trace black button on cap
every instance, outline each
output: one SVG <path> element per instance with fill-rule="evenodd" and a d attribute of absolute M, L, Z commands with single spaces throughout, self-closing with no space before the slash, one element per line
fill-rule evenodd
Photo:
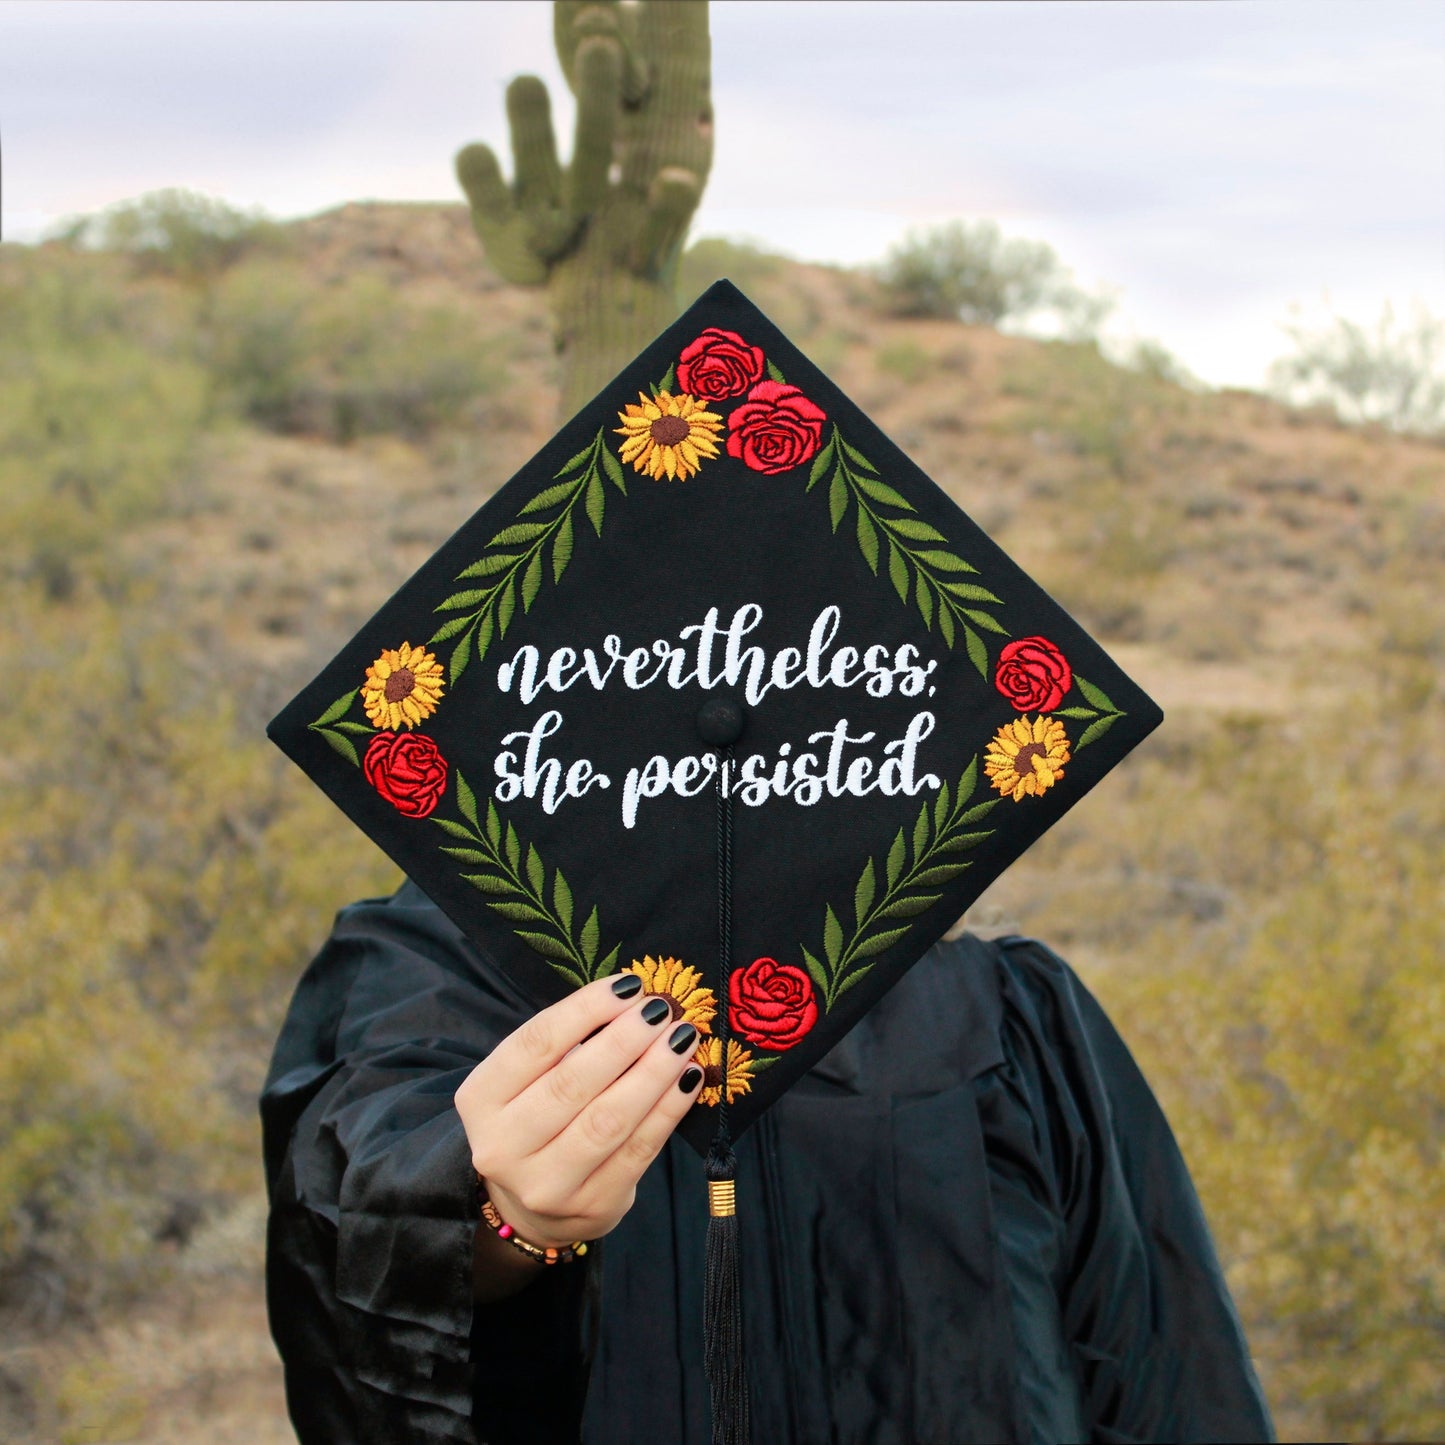
<path fill-rule="evenodd" d="M 747 716 L 742 706 L 732 698 L 724 696 L 716 696 L 708 699 L 699 710 L 697 717 L 698 731 L 703 741 L 716 747 L 725 747 L 737 741 L 744 731 Z"/>

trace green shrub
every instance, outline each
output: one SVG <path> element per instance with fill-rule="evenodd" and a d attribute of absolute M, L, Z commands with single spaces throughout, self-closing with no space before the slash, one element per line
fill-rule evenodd
<path fill-rule="evenodd" d="M 1019 320 L 1046 311 L 1054 313 L 1066 334 L 1077 338 L 1094 334 L 1111 304 L 1107 299 L 1082 291 L 1047 243 L 1005 237 L 993 221 L 953 222 L 923 232 L 914 231 L 890 251 L 879 271 L 885 310 L 895 316 L 962 320 L 971 324 L 996 325 L 1007 320 Z"/>

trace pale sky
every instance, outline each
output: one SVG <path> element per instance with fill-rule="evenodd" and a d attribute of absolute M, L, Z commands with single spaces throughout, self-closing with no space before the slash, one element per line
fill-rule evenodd
<path fill-rule="evenodd" d="M 717 148 L 713 173 L 692 234 L 742 236 L 803 259 L 874 262 L 911 226 L 991 216 L 1009 233 L 1048 240 L 1085 284 L 1105 283 L 1119 292 L 1121 327 L 1159 340 L 1212 383 L 1254 385 L 1287 342 L 1278 326 L 1294 301 L 1371 320 L 1387 298 L 1403 308 L 1415 297 L 1445 316 L 1445 4 L 1440 0 L 1234 0 L 1052 4 L 714 0 L 712 18 Z M 564 137 L 572 112 L 552 51 L 547 3 L 227 3 L 0 0 L 0 126 L 4 163 L 4 237 L 33 240 L 60 219 L 154 189 L 179 185 L 289 218 L 355 199 L 458 199 L 450 158 L 465 141 L 484 138 L 506 152 L 503 91 L 510 76 L 529 69 L 548 80 Z"/>

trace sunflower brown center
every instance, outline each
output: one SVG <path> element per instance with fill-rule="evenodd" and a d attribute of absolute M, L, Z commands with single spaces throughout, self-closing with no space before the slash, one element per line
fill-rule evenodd
<path fill-rule="evenodd" d="M 664 446 L 674 446 L 687 438 L 690 432 L 690 425 L 686 419 L 676 416 L 662 416 L 650 424 L 650 435 L 655 442 Z"/>
<path fill-rule="evenodd" d="M 704 1067 L 704 1088 L 710 1087 L 715 1088 L 721 1087 L 724 1081 L 724 1072 L 721 1064 L 709 1064 Z"/>
<path fill-rule="evenodd" d="M 415 677 L 413 671 L 407 668 L 398 668 L 391 673 L 385 682 L 384 696 L 388 702 L 396 703 L 401 701 L 412 694 L 415 684 Z"/>
<path fill-rule="evenodd" d="M 1021 748 L 1014 761 L 1014 768 L 1017 775 L 1022 778 L 1034 775 L 1033 758 L 1038 755 L 1047 759 L 1047 750 L 1044 745 L 1037 743 L 1029 743 Z"/>

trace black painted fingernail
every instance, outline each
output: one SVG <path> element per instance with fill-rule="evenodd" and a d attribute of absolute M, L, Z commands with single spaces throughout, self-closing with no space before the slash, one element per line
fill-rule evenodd
<path fill-rule="evenodd" d="M 624 973 L 612 981 L 612 989 L 615 995 L 622 998 L 629 998 L 634 996 L 641 990 L 643 981 L 639 975 L 632 973 Z"/>
<path fill-rule="evenodd" d="M 683 1055 L 693 1048 L 698 1034 L 697 1030 L 691 1023 L 681 1023 L 672 1033 L 669 1039 L 669 1046 L 676 1054 Z"/>
<path fill-rule="evenodd" d="M 679 1089 L 685 1093 L 690 1093 L 696 1088 L 703 1078 L 703 1070 L 695 1066 L 691 1066 L 683 1072 L 679 1079 Z"/>
<path fill-rule="evenodd" d="M 640 1010 L 642 1018 L 650 1025 L 658 1025 L 671 1014 L 667 1001 L 659 997 L 655 997 L 648 1000 Z"/>

